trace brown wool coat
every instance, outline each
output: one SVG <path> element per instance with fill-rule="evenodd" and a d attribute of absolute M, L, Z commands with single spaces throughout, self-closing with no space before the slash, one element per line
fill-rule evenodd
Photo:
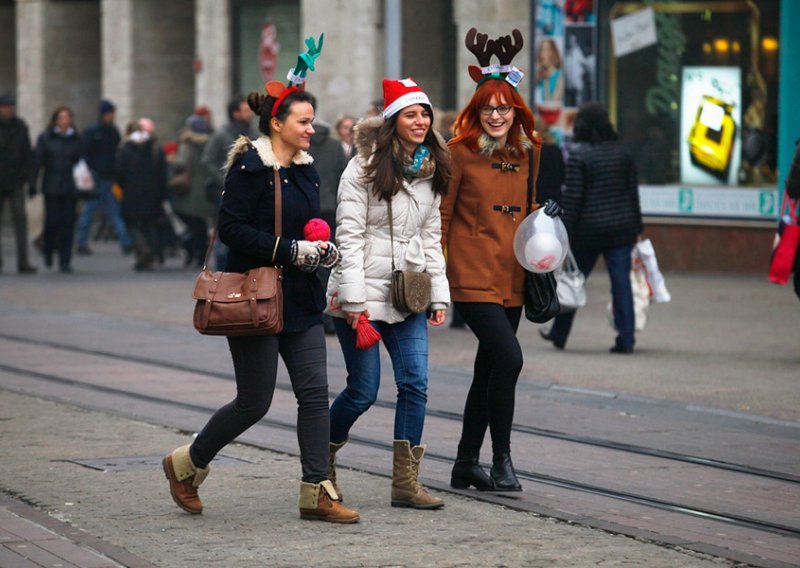
<path fill-rule="evenodd" d="M 442 200 L 441 210 L 443 244 L 446 248 L 447 271 L 452 301 L 498 303 L 506 307 L 517 307 L 523 304 L 524 269 L 516 260 L 513 250 L 513 238 L 517 228 L 526 215 L 527 185 L 529 166 L 528 152 L 521 154 L 499 149 L 491 138 L 483 135 L 479 141 L 481 152 L 474 152 L 461 142 L 450 146 L 453 174 L 447 194 Z M 517 170 L 504 170 L 492 165 L 504 163 L 519 164 Z M 533 144 L 534 164 L 538 164 L 539 146 Z M 518 209 L 510 213 L 498 209 L 504 205 Z M 534 209 L 536 208 L 534 183 Z M 525 140 L 526 147 L 532 144 Z"/>

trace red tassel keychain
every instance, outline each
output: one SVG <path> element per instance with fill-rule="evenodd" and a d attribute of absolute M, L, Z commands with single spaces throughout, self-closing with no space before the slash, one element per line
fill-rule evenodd
<path fill-rule="evenodd" d="M 371 324 L 368 318 L 362 313 L 359 317 L 356 332 L 356 349 L 368 349 L 377 343 L 381 338 L 380 334 Z"/>

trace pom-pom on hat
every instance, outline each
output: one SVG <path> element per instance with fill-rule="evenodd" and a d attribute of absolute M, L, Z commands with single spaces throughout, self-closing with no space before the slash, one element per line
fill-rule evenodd
<path fill-rule="evenodd" d="M 383 118 L 387 119 L 396 114 L 405 107 L 416 104 L 423 104 L 432 106 L 427 96 L 415 82 L 411 78 L 397 80 L 383 79 L 383 84 L 384 103 Z"/>

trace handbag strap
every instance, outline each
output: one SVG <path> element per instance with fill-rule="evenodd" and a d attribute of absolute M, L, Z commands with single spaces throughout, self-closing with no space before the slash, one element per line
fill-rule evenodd
<path fill-rule="evenodd" d="M 526 214 L 530 214 L 532 209 L 534 194 L 534 180 L 538 177 L 539 165 L 539 154 L 530 149 L 528 152 L 529 162 L 527 186 L 527 205 Z"/>
<path fill-rule="evenodd" d="M 387 205 L 389 220 L 390 241 L 391 245 L 391 262 L 392 272 L 396 271 L 395 270 L 394 254 L 393 233 L 393 226 L 392 203 L 392 199 L 390 196 L 387 201 Z"/>
<path fill-rule="evenodd" d="M 281 185 L 279 168 L 274 168 L 274 207 L 275 211 L 274 228 L 276 240 L 275 246 L 273 252 L 272 262 L 274 263 L 278 242 L 282 232 L 282 204 Z M 209 256 L 218 237 L 218 229 L 219 211 L 214 229 L 214 237 L 210 240 L 205 254 L 203 266 L 203 272 L 207 269 Z"/>

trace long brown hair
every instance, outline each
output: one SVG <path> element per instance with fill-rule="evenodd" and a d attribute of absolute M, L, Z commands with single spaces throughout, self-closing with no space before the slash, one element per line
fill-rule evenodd
<path fill-rule="evenodd" d="M 364 167 L 363 182 L 373 185 L 372 192 L 379 200 L 391 198 L 403 188 L 403 171 L 404 165 L 409 163 L 414 156 L 409 156 L 402 144 L 395 144 L 396 136 L 396 126 L 399 112 L 385 120 L 378 129 L 373 150 L 367 163 Z M 427 105 L 421 105 L 431 114 L 431 126 L 426 134 L 423 144 L 429 149 L 431 159 L 435 162 L 436 166 L 432 182 L 432 188 L 435 193 L 442 195 L 446 194 L 451 172 L 449 153 L 436 136 L 433 127 L 433 115 L 431 107 Z"/>
<path fill-rule="evenodd" d="M 515 149 L 519 153 L 524 153 L 521 135 L 522 131 L 534 145 L 538 146 L 540 142 L 534 131 L 535 123 L 533 113 L 515 89 L 507 82 L 503 80 L 489 79 L 479 86 L 466 106 L 457 117 L 453 128 L 455 136 L 450 140 L 449 145 L 463 141 L 473 152 L 479 151 L 478 139 L 484 131 L 480 118 L 480 108 L 488 104 L 493 95 L 504 100 L 515 109 L 515 115 L 513 123 L 508 133 L 507 144 Z"/>

